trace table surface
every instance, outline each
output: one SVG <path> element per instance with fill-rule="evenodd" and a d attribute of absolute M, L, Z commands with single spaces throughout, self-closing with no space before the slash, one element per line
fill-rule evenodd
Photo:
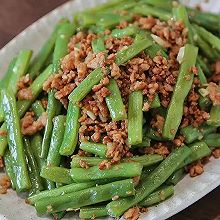
<path fill-rule="evenodd" d="M 0 48 L 1 48 L 14 37 L 20 32 L 39 18 L 58 6 L 67 1 L 67 0 L 14 0 L 1 0 L 0 13 Z M 220 187 L 219 187 L 193 205 L 169 219 L 170 220 L 220 220 L 220 210 L 219 206 L 220 202 Z"/>

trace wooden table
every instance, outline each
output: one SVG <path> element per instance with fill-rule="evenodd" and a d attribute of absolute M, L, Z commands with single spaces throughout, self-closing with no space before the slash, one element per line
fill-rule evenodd
<path fill-rule="evenodd" d="M 67 1 L 68 0 L 1 0 L 0 3 L 0 48 L 1 48 L 14 37 L 20 32 L 39 18 L 58 6 Z M 205 197 L 193 205 L 176 215 L 169 219 L 172 220 L 220 220 L 220 187 L 219 187 L 213 191 Z"/>

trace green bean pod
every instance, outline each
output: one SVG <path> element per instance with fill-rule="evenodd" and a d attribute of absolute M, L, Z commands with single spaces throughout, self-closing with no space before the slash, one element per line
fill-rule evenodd
<path fill-rule="evenodd" d="M 166 182 L 166 184 L 170 184 L 175 185 L 183 179 L 185 175 L 186 175 L 185 170 L 184 168 L 179 168 L 181 169 L 176 170 L 169 178 Z"/>
<path fill-rule="evenodd" d="M 65 130 L 64 132 L 64 136 L 60 147 L 59 152 L 61 155 L 66 155 L 64 156 L 72 155 L 76 147 L 78 140 L 78 133 L 80 125 L 79 120 L 78 122 L 80 115 L 80 109 L 78 106 L 74 105 L 70 102 L 69 103 L 67 113 Z"/>
<path fill-rule="evenodd" d="M 110 81 L 107 87 L 110 91 L 112 93 L 105 98 L 108 109 L 109 109 L 110 115 L 113 121 L 117 121 L 126 119 L 127 117 L 126 111 L 123 102 L 119 88 L 117 84 L 116 80 L 112 79 L 110 79 Z"/>
<path fill-rule="evenodd" d="M 20 193 L 20 191 L 25 191 L 29 189 L 30 189 L 31 185 L 25 160 L 24 149 L 20 127 L 20 122 L 16 104 L 16 101 L 14 96 L 11 92 L 6 90 L 2 90 L 1 93 L 2 97 L 2 101 L 5 118 L 6 125 L 8 134 L 7 133 L 7 138 L 10 152 L 13 159 L 15 163 L 14 164 L 13 163 L 16 177 L 16 183 L 17 189 Z"/>
<path fill-rule="evenodd" d="M 116 178 L 128 178 L 138 176 L 140 176 L 143 167 L 140 163 L 132 162 L 124 162 L 126 163 L 121 163 L 113 166 L 109 169 L 100 170 L 98 166 L 94 166 L 87 169 L 81 168 L 71 168 L 71 171 L 70 171 L 72 179 L 76 182 L 87 182 L 99 180 L 110 180 Z"/>
<path fill-rule="evenodd" d="M 38 100 L 34 102 L 31 107 L 36 117 L 39 118 L 45 111 L 45 110 L 41 102 L 41 101 Z"/>
<path fill-rule="evenodd" d="M 32 205 L 36 203 L 38 201 L 42 199 L 47 199 L 49 197 L 59 197 L 59 196 L 73 192 L 79 191 L 88 188 L 92 187 L 96 184 L 95 183 L 89 182 L 87 183 L 74 183 L 64 186 L 50 190 L 46 190 L 39 193 L 28 198 L 28 200 Z"/>
<path fill-rule="evenodd" d="M 102 158 L 105 158 L 106 156 L 107 150 L 108 150 L 106 145 L 98 143 L 88 142 L 88 141 L 86 142 L 81 142 L 80 145 L 80 149 L 81 149 L 85 151 L 96 155 Z"/>
<path fill-rule="evenodd" d="M 211 133 L 204 137 L 203 141 L 210 147 L 215 147 L 219 148 L 220 146 L 220 134 L 216 133 Z"/>
<path fill-rule="evenodd" d="M 50 197 L 43 199 L 40 200 L 35 203 L 35 207 L 38 213 L 41 214 L 50 213 L 71 209 L 77 209 L 85 206 L 94 204 L 110 200 L 116 196 L 120 198 L 121 197 L 126 197 L 134 195 L 135 192 L 134 185 L 133 181 L 130 179 L 125 179 L 127 180 L 123 180 L 110 183 L 103 185 L 97 186 L 90 188 L 82 190 L 76 192 L 72 192 L 67 194 L 63 194 L 58 197 Z"/>
<path fill-rule="evenodd" d="M 48 154 L 51 137 L 52 132 L 53 122 L 52 121 L 55 116 L 60 113 L 61 108 L 61 104 L 54 96 L 55 93 L 52 89 L 48 94 L 48 104 L 46 112 L 47 112 L 47 120 L 45 128 L 43 140 L 42 144 L 42 148 L 40 157 L 44 159 L 46 159 Z"/>
<path fill-rule="evenodd" d="M 16 190 L 16 180 L 14 167 L 10 151 L 8 150 L 7 150 L 4 156 L 4 159 L 5 171 L 11 182 L 12 189 L 15 190 Z"/>
<path fill-rule="evenodd" d="M 79 215 L 80 219 L 91 219 L 99 217 L 103 217 L 108 216 L 108 215 L 107 211 L 106 206 L 89 206 L 81 208 L 80 207 L 80 211 Z"/>
<path fill-rule="evenodd" d="M 156 191 L 151 194 L 145 199 L 138 204 L 145 207 L 149 207 L 155 204 L 157 204 L 164 201 L 165 200 L 170 197 L 174 194 L 174 188 L 171 184 L 171 186 L 167 186 L 163 187 L 160 189 Z"/>
<path fill-rule="evenodd" d="M 42 177 L 49 180 L 53 182 L 66 184 L 70 184 L 74 182 L 73 181 L 70 175 L 70 170 L 66 168 L 61 167 L 49 166 L 44 166 L 41 170 L 41 174 L 40 172 L 41 177 Z"/>
<path fill-rule="evenodd" d="M 184 48 L 184 53 L 179 73 L 177 80 L 171 100 L 167 111 L 167 115 L 165 121 L 162 134 L 164 138 L 166 138 L 170 140 L 173 140 L 175 136 L 179 126 L 180 125 L 183 113 L 183 107 L 184 101 L 190 90 L 193 82 L 193 75 L 190 70 L 190 68 L 194 66 L 196 62 L 197 52 L 198 54 L 198 48 L 194 47 L 193 45 L 187 44 L 186 44 Z"/>
<path fill-rule="evenodd" d="M 137 187 L 135 196 L 134 197 L 126 198 L 122 198 L 115 201 L 110 202 L 106 207 L 109 215 L 113 217 L 118 217 L 122 215 L 126 210 L 142 201 L 144 199 L 149 195 L 167 180 L 168 178 L 176 169 L 190 153 L 190 149 L 188 147 L 184 146 L 184 147 L 179 148 L 172 152 L 154 171 Z"/>
<path fill-rule="evenodd" d="M 143 96 L 142 91 L 134 91 L 129 95 L 128 108 L 128 143 L 132 145 L 134 145 L 142 143 L 142 128 L 143 114 L 142 110 L 143 106 Z"/>

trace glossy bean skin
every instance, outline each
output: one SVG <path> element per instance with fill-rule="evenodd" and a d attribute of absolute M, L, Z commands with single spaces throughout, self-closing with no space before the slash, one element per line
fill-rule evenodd
<path fill-rule="evenodd" d="M 70 102 L 68 106 L 67 114 L 66 119 L 66 124 L 63 138 L 59 151 L 60 154 L 65 156 L 72 155 L 75 150 L 78 140 L 78 133 L 80 125 L 79 120 L 81 114 L 80 109 L 77 105 L 74 105 Z"/>
<path fill-rule="evenodd" d="M 156 189 L 165 182 L 168 178 L 183 161 L 190 153 L 190 149 L 189 148 L 185 146 L 178 149 L 171 153 L 153 172 L 149 174 L 148 178 L 147 178 L 137 187 L 135 196 L 130 198 L 125 198 L 119 199 L 115 201 L 110 202 L 107 206 L 108 214 L 113 217 L 118 217 L 122 215 L 125 211 L 136 204 L 140 202 L 149 195 Z"/>
<path fill-rule="evenodd" d="M 140 163 L 130 162 L 126 162 L 115 165 L 114 164 L 111 168 L 102 170 L 99 169 L 99 166 L 94 166 L 87 169 L 81 168 L 71 168 L 70 174 L 71 174 L 72 179 L 76 182 L 86 182 L 102 180 L 107 180 L 111 181 L 111 179 L 119 178 L 128 178 L 138 176 L 140 176 L 143 167 Z"/>
<path fill-rule="evenodd" d="M 94 218 L 95 215 L 95 218 L 99 217 L 103 217 L 108 216 L 108 215 L 107 211 L 106 206 L 89 206 L 81 208 L 80 209 L 79 217 L 82 219 L 90 219 Z"/>
<path fill-rule="evenodd" d="M 38 213 L 40 214 L 51 213 L 59 211 L 67 210 L 70 208 L 77 209 L 81 207 L 98 203 L 110 200 L 115 196 L 122 197 L 126 197 L 134 195 L 135 192 L 134 187 L 133 181 L 130 179 L 126 179 L 128 180 L 123 180 L 110 183 L 103 185 L 97 186 L 79 191 L 61 195 L 58 197 L 49 197 L 45 199 L 40 200 L 35 203 L 35 207 Z M 46 207 L 50 207 L 49 209 Z"/>
<path fill-rule="evenodd" d="M 2 102 L 4 113 L 7 131 L 7 139 L 9 147 L 9 150 L 13 159 L 14 163 L 14 167 L 16 178 L 16 184 L 17 188 L 16 188 L 19 192 L 28 190 L 31 186 L 30 179 L 28 173 L 24 152 L 24 148 L 21 131 L 20 128 L 20 122 L 16 104 L 16 101 L 14 95 L 10 92 L 6 90 L 2 90 L 1 92 L 2 98 Z"/>
<path fill-rule="evenodd" d="M 59 153 L 59 152 L 62 142 L 64 134 L 66 120 L 66 116 L 62 115 L 60 115 L 53 118 L 53 128 L 50 145 L 48 154 L 47 159 L 47 165 L 50 166 L 59 166 L 60 164 L 61 156 Z"/>

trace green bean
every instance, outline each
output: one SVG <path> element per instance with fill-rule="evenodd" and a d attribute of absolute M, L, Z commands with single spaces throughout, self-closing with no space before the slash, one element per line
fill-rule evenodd
<path fill-rule="evenodd" d="M 176 170 L 168 179 L 166 182 L 166 184 L 170 184 L 175 185 L 183 179 L 186 173 L 185 174 L 185 169 L 183 168 L 179 168 L 181 169 Z"/>
<path fill-rule="evenodd" d="M 50 166 L 59 166 L 60 164 L 61 156 L 59 153 L 60 147 L 62 143 L 65 127 L 66 116 L 60 115 L 53 118 L 53 128 L 50 145 L 48 154 L 47 159 L 47 165 Z"/>
<path fill-rule="evenodd" d="M 159 44 L 153 43 L 153 45 L 148 48 L 145 52 L 145 53 L 149 55 L 152 60 L 156 55 L 160 54 L 161 55 L 165 58 L 168 59 L 168 56 L 165 49 L 161 46 Z"/>
<path fill-rule="evenodd" d="M 15 65 L 17 58 L 15 58 L 17 57 L 13 58 L 9 64 L 8 68 L 3 78 L 2 80 L 1 78 L 0 87 L 1 88 L 7 88 L 9 84 L 11 76 L 13 73 L 13 69 Z M 0 123 L 4 121 L 4 116 L 2 107 L 1 102 L 1 96 L 0 99 Z"/>
<path fill-rule="evenodd" d="M 142 128 L 143 114 L 142 110 L 143 104 L 143 96 L 142 91 L 134 91 L 129 95 L 128 108 L 128 142 L 129 144 L 134 145 L 142 143 Z"/>
<path fill-rule="evenodd" d="M 151 194 L 145 199 L 138 204 L 145 207 L 149 207 L 153 205 L 161 202 L 172 196 L 174 193 L 174 188 L 171 184 L 171 186 L 167 186 L 163 187 L 160 189 L 156 191 Z"/>
<path fill-rule="evenodd" d="M 43 84 L 48 78 L 52 73 L 52 65 L 49 65 L 33 82 L 29 88 L 31 89 L 33 98 L 32 100 L 22 100 L 17 102 L 17 106 L 19 115 L 20 117 L 24 117 L 23 116 L 30 107 L 31 105 L 36 99 L 42 91 L 43 87 Z"/>
<path fill-rule="evenodd" d="M 193 75 L 191 72 L 190 68 L 194 66 L 196 62 L 196 60 L 198 49 L 192 45 L 188 44 L 186 44 L 184 49 L 183 62 L 182 62 L 177 80 L 171 100 L 167 111 L 167 115 L 165 121 L 162 136 L 170 140 L 173 140 L 176 134 L 178 128 L 181 122 L 182 117 L 183 113 L 183 107 L 184 101 L 190 90 L 193 82 Z"/>
<path fill-rule="evenodd" d="M 201 140 L 203 137 L 202 133 L 200 132 L 198 128 L 194 127 L 191 125 L 188 126 L 180 129 L 182 135 L 183 135 L 185 139 L 185 143 L 191 143 L 197 140 Z"/>
<path fill-rule="evenodd" d="M 148 128 L 145 135 L 147 135 L 145 136 L 153 140 L 158 141 L 165 141 L 165 140 L 157 131 L 152 128 Z"/>
<path fill-rule="evenodd" d="M 198 64 L 197 66 L 198 70 L 198 74 L 199 80 L 202 85 L 207 84 L 207 80 L 205 75 L 202 69 Z"/>
<path fill-rule="evenodd" d="M 78 87 L 75 88 L 69 96 L 69 101 L 75 104 L 79 102 L 92 90 L 93 86 L 99 83 L 100 81 L 104 76 L 104 74 L 101 68 L 98 68 L 93 71 L 80 83 Z"/>
<path fill-rule="evenodd" d="M 167 20 L 171 19 L 172 15 L 168 12 L 165 10 L 158 8 L 153 7 L 149 5 L 139 5 L 141 6 L 137 6 L 131 11 L 137 14 L 144 15 L 142 16 L 147 16 L 151 15 L 152 16 L 157 17 L 161 20 L 167 21 Z"/>
<path fill-rule="evenodd" d="M 208 120 L 207 119 L 207 124 L 212 126 L 216 126 L 216 127 L 220 126 L 220 105 L 213 105 L 211 108 L 210 112 L 210 116 Z"/>
<path fill-rule="evenodd" d="M 144 135 L 146 134 L 143 134 L 142 143 L 134 145 L 132 145 L 132 148 L 146 147 L 150 147 L 151 141 L 151 139 L 146 136 Z"/>
<path fill-rule="evenodd" d="M 80 165 L 81 162 L 87 162 L 85 163 L 89 165 L 87 166 L 91 166 L 90 167 L 99 165 L 103 160 L 102 158 L 96 157 L 83 157 L 74 155 L 72 158 L 71 164 L 71 168 L 78 167 L 78 168 L 82 167 Z"/>
<path fill-rule="evenodd" d="M 104 38 L 98 38 L 92 41 L 92 48 L 94 53 L 98 53 L 103 52 L 106 50 L 105 45 Z"/>
<path fill-rule="evenodd" d="M 216 133 L 211 133 L 204 137 L 203 141 L 210 147 L 215 147 L 219 148 L 220 146 L 220 134 Z"/>
<path fill-rule="evenodd" d="M 53 73 L 57 73 L 60 68 L 60 59 L 64 57 L 68 52 L 68 44 L 70 39 L 75 31 L 75 28 L 73 24 L 71 23 L 64 23 L 60 25 L 57 31 L 57 32 L 54 51 L 53 56 Z"/>
<path fill-rule="evenodd" d="M 197 142 L 190 145 L 189 146 L 189 147 L 191 151 L 190 155 L 184 160 L 183 164 L 180 165 L 179 168 L 183 167 L 189 164 L 209 155 L 210 155 L 211 152 L 208 146 L 205 142 L 204 139 L 203 141 Z"/>
<path fill-rule="evenodd" d="M 130 14 L 124 15 L 122 15 L 118 13 L 108 12 L 103 12 L 105 13 L 100 13 L 97 17 L 96 23 L 95 24 L 100 27 L 106 29 L 112 29 L 110 28 L 114 27 L 124 21 L 130 21 L 132 20 L 132 16 Z"/>
<path fill-rule="evenodd" d="M 117 65 L 121 65 L 125 63 L 131 59 L 132 58 L 139 54 L 139 53 L 147 48 L 152 45 L 152 43 L 151 41 L 147 39 L 142 39 L 144 40 L 137 41 L 133 43 L 133 44 L 129 46 L 125 49 L 121 50 L 122 51 L 117 52 L 115 62 Z"/>
<path fill-rule="evenodd" d="M 30 50 L 21 50 L 19 53 L 13 68 L 13 73 L 11 73 L 10 79 L 9 79 L 7 88 L 15 95 L 17 93 L 18 87 L 17 89 L 17 84 L 21 76 L 25 75 L 30 61 L 30 59 L 32 55 L 32 51 Z"/>
<path fill-rule="evenodd" d="M 4 156 L 5 153 L 8 145 L 7 138 L 7 130 L 6 125 L 4 122 L 0 129 L 0 133 L 3 134 L 5 133 L 3 132 L 6 132 L 5 135 L 0 135 L 0 156 Z"/>
<path fill-rule="evenodd" d="M 197 63 L 201 68 L 205 74 L 205 75 L 209 77 L 210 75 L 211 77 L 211 73 L 210 68 L 208 64 L 202 57 L 198 55 L 197 58 Z"/>
<path fill-rule="evenodd" d="M 58 114 L 61 109 L 61 103 L 54 97 L 55 93 L 52 89 L 48 94 L 48 104 L 46 112 L 47 112 L 47 120 L 45 128 L 43 140 L 42 145 L 41 155 L 39 156 L 43 159 L 46 159 L 48 155 L 49 148 L 52 131 L 53 123 L 52 121 L 54 117 Z"/>
<path fill-rule="evenodd" d="M 74 182 L 73 181 L 70 175 L 70 170 L 66 168 L 53 166 L 44 166 L 41 170 L 40 176 L 44 178 L 54 182 L 66 184 L 70 184 Z"/>
<path fill-rule="evenodd" d="M 57 211 L 61 211 L 71 209 L 77 209 L 86 206 L 106 201 L 110 200 L 116 196 L 119 197 L 125 197 L 129 196 L 134 195 L 135 192 L 134 185 L 133 181 L 130 179 L 125 179 L 127 180 L 123 180 L 110 183 L 78 191 L 60 195 L 59 197 L 50 197 L 43 199 L 40 200 L 35 203 L 35 207 L 38 213 L 41 214 L 48 213 L 52 213 Z M 48 196 L 50 196 L 49 194 L 48 192 Z"/>
<path fill-rule="evenodd" d="M 111 93 L 105 98 L 108 109 L 109 109 L 110 115 L 113 121 L 117 121 L 126 119 L 127 117 L 126 111 L 123 102 L 119 88 L 117 84 L 116 80 L 112 79 L 110 79 L 110 81 L 107 87 Z"/>
<path fill-rule="evenodd" d="M 125 158 L 121 160 L 122 164 L 124 162 L 137 162 L 144 166 L 142 167 L 147 167 L 158 163 L 163 160 L 163 157 L 160 155 L 156 155 L 157 154 L 153 155 L 149 155 L 135 156 L 129 158 Z M 81 167 L 80 164 L 82 162 L 86 162 L 87 165 L 91 167 L 94 166 L 98 166 L 103 160 L 103 159 L 96 157 L 86 157 L 74 156 L 72 157 L 71 166 L 72 168 L 76 167 L 80 168 Z M 109 159 L 108 161 L 110 161 Z"/>
<path fill-rule="evenodd" d="M 78 133 L 80 124 L 79 124 L 78 120 L 80 116 L 80 109 L 78 106 L 74 105 L 70 102 L 69 103 L 67 112 L 66 125 L 64 135 L 61 146 L 60 147 L 59 153 L 62 155 L 72 155 L 76 147 L 78 140 Z"/>
<path fill-rule="evenodd" d="M 184 24 L 184 25 L 188 30 L 188 40 L 190 44 L 193 44 L 193 36 L 191 24 L 190 24 L 187 12 L 185 6 L 181 5 L 177 5 L 179 6 L 173 8 L 173 11 L 174 19 L 178 21 L 182 21 Z"/>
<path fill-rule="evenodd" d="M 211 126 L 205 123 L 203 124 L 199 127 L 200 131 L 203 135 L 204 136 L 209 135 L 207 134 L 215 133 L 217 128 L 215 126 Z"/>
<path fill-rule="evenodd" d="M 69 21 L 65 19 L 61 19 L 55 27 L 53 31 L 46 42 L 44 43 L 36 57 L 32 61 L 28 71 L 29 72 L 32 79 L 36 78 L 40 73 L 40 72 L 51 54 L 54 48 L 55 43 L 57 35 L 58 30 L 59 30 L 61 25 L 68 22 Z"/>
<path fill-rule="evenodd" d="M 159 108 L 161 106 L 160 101 L 158 94 L 156 94 L 153 100 L 150 104 L 150 106 L 151 110 L 153 108 Z M 149 102 L 146 98 L 146 96 L 144 99 L 145 104 L 146 102 L 149 103 Z"/>
<path fill-rule="evenodd" d="M 14 57 L 10 62 L 8 66 L 8 68 L 5 74 L 1 80 L 0 85 L 1 89 L 2 87 L 4 88 L 8 88 L 8 86 L 10 82 L 11 75 L 15 73 L 13 73 L 14 70 L 13 69 L 16 63 L 17 59 L 17 57 Z"/>
<path fill-rule="evenodd" d="M 172 7 L 172 0 L 165 0 L 167 1 L 161 0 L 142 0 L 143 3 L 146 3 L 153 6 L 157 8 L 157 7 L 162 8 L 168 10 L 170 10 Z"/>
<path fill-rule="evenodd" d="M 31 107 L 36 117 L 39 118 L 45 111 L 45 110 L 41 102 L 41 101 L 38 100 L 34 102 Z"/>
<path fill-rule="evenodd" d="M 200 48 L 202 52 L 208 59 L 212 60 L 216 59 L 216 57 L 215 53 L 212 52 L 214 52 L 211 48 L 209 44 L 199 35 L 195 29 L 195 27 L 192 27 L 193 35 L 193 39 L 196 45 Z"/>
<path fill-rule="evenodd" d="M 110 180 L 113 178 L 128 178 L 138 176 L 140 176 L 143 167 L 140 163 L 132 162 L 124 162 L 126 163 L 122 163 L 115 165 L 114 165 L 109 169 L 100 170 L 98 166 L 94 166 L 87 169 L 81 168 L 71 168 L 71 171 L 70 171 L 72 179 L 76 182 L 86 182 L 98 180 Z"/>
<path fill-rule="evenodd" d="M 209 97 L 205 97 L 201 96 L 199 98 L 199 105 L 202 110 L 207 110 L 212 104 L 211 99 L 210 101 Z"/>
<path fill-rule="evenodd" d="M 176 169 L 190 153 L 190 149 L 188 147 L 184 146 L 184 147 L 179 148 L 172 152 L 144 181 L 136 188 L 136 192 L 135 196 L 128 198 L 118 199 L 117 201 L 113 201 L 108 204 L 107 207 L 108 214 L 113 217 L 118 217 L 122 215 L 126 210 L 142 201 L 144 199 L 149 195 L 156 189 L 165 182 L 168 178 Z"/>
<path fill-rule="evenodd" d="M 90 142 L 86 141 L 87 142 L 81 142 L 80 145 L 80 149 L 81 149 L 85 151 L 96 155 L 102 158 L 105 158 L 106 156 L 107 150 L 108 150 L 106 145 L 103 144 Z"/>
<path fill-rule="evenodd" d="M 136 34 L 138 30 L 139 29 L 135 26 L 128 26 L 128 27 L 121 29 L 116 29 L 112 30 L 111 35 L 112 36 L 116 38 L 120 38 L 124 36 L 132 36 Z"/>
<path fill-rule="evenodd" d="M 25 191 L 28 189 L 30 189 L 31 185 L 25 160 L 24 149 L 21 132 L 20 127 L 20 122 L 17 109 L 16 102 L 15 98 L 12 92 L 3 89 L 1 92 L 2 98 L 2 102 L 4 113 L 7 130 L 8 133 L 7 138 L 8 143 L 10 152 L 15 163 L 13 164 L 16 171 L 15 173 L 16 177 L 16 183 L 17 189 L 20 193 L 20 191 Z"/>
<path fill-rule="evenodd" d="M 79 215 L 80 219 L 93 219 L 99 217 L 103 217 L 108 216 L 108 215 L 107 211 L 106 206 L 89 206 L 81 208 L 80 207 L 80 211 Z"/>
<path fill-rule="evenodd" d="M 83 183 L 77 184 L 79 183 L 74 183 L 64 186 L 54 189 L 50 190 L 46 190 L 39 193 L 28 198 L 28 201 L 31 203 L 29 204 L 34 204 L 38 201 L 42 199 L 45 199 L 49 197 L 59 197 L 59 196 L 73 192 L 79 191 L 88 188 L 92 187 L 96 184 L 95 183 L 89 182 L 87 183 Z"/>
<path fill-rule="evenodd" d="M 220 50 L 220 38 L 219 38 L 210 32 L 208 31 L 204 28 L 200 26 L 196 25 L 194 25 L 195 28 L 198 33 L 202 36 L 203 36 L 203 37 L 213 48 L 218 50 L 219 52 Z"/>
<path fill-rule="evenodd" d="M 11 182 L 12 189 L 16 190 L 16 183 L 15 170 L 12 168 L 14 168 L 12 159 L 11 154 L 9 150 L 7 150 L 4 156 L 4 159 L 5 171 Z"/>
<path fill-rule="evenodd" d="M 35 194 L 40 191 L 44 189 L 43 184 L 42 178 L 40 176 L 40 170 L 36 161 L 30 145 L 30 141 L 26 138 L 23 139 L 24 143 L 24 151 L 27 158 L 27 165 L 29 170 L 29 174 L 31 182 L 31 193 Z"/>

